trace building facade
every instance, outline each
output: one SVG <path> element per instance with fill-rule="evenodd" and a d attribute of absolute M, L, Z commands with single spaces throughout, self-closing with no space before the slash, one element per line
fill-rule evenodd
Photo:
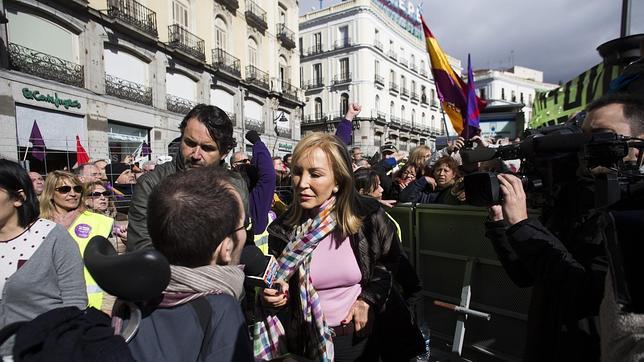
<path fill-rule="evenodd" d="M 334 132 L 336 125 L 344 115 L 350 103 L 355 102 L 362 104 L 362 110 L 354 125 L 353 144 L 362 148 L 365 153 L 370 155 L 377 151 L 380 145 L 388 141 L 395 143 L 399 149 L 407 151 L 420 144 L 433 146 L 435 137 L 444 132 L 442 116 L 429 66 L 429 59 L 421 29 L 419 11 L 412 2 L 380 0 L 347 0 L 333 6 L 308 13 L 300 17 L 299 32 L 299 47 L 301 59 L 300 76 L 300 85 L 305 91 L 305 102 L 302 132 L 321 131 Z M 460 73 L 460 63 L 452 58 L 453 67 Z"/>
<path fill-rule="evenodd" d="M 478 95 L 483 99 L 489 100 L 493 103 L 499 106 L 515 108 L 519 105 L 523 112 L 525 121 L 513 134 L 522 131 L 532 117 L 532 113 L 535 96 L 537 92 L 550 90 L 558 87 L 558 85 L 543 82 L 543 72 L 520 66 L 516 66 L 506 70 L 492 70 L 488 69 L 478 70 L 474 71 L 474 80 Z M 481 119 L 482 124 L 481 126 L 483 134 L 494 135 L 496 129 L 506 128 L 507 125 L 486 125 L 483 119 Z"/>
<path fill-rule="evenodd" d="M 239 150 L 245 144 L 244 133 L 252 128 L 263 134 L 263 139 L 276 154 L 291 152 L 299 138 L 304 96 L 299 88 L 299 56 L 296 51 L 298 4 L 296 0 L 281 0 L 268 3 L 249 0 L 62 0 L 58 1 L 4 0 L 2 6 L 8 22 L 0 33 L 5 50 L 0 71 L 0 156 L 29 160 L 33 169 L 42 172 L 75 164 L 76 136 L 92 158 L 103 158 L 118 162 L 147 143 L 151 149 L 151 158 L 168 155 L 168 144 L 179 135 L 178 126 L 184 115 L 197 103 L 213 104 L 226 111 L 233 121 Z M 36 121 L 45 144 L 47 156 L 43 162 L 31 157 L 29 137 Z"/>

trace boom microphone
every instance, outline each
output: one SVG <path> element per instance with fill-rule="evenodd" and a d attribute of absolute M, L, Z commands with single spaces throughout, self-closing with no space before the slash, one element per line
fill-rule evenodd
<path fill-rule="evenodd" d="M 241 256 L 240 263 L 244 266 L 245 280 L 244 285 L 250 287 L 271 288 L 279 266 L 274 256 L 270 255 L 264 255 L 259 248 L 254 245 L 248 245 L 243 248 Z"/>

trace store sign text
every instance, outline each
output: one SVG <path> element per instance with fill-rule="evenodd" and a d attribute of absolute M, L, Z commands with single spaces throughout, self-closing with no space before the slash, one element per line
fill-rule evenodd
<path fill-rule="evenodd" d="M 78 100 L 68 99 L 59 98 L 56 92 L 53 96 L 49 94 L 45 95 L 41 94 L 38 90 L 33 90 L 33 91 L 28 88 L 22 88 L 22 93 L 25 99 L 32 100 L 40 102 L 44 102 L 53 104 L 57 109 L 62 105 L 65 109 L 74 108 L 81 109 L 81 104 Z"/>
<path fill-rule="evenodd" d="M 293 145 L 284 143 L 279 143 L 278 146 L 278 150 L 280 151 L 289 152 L 293 150 Z"/>
<path fill-rule="evenodd" d="M 420 25 L 421 17 L 420 6 L 414 3 L 410 0 L 374 0 L 372 1 L 385 11 L 385 13 L 403 28 L 418 38 L 422 38 L 422 34 Z"/>

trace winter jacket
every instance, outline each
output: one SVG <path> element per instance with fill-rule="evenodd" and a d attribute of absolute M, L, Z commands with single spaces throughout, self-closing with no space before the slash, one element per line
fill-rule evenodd
<path fill-rule="evenodd" d="M 258 171 L 258 181 L 250 191 L 249 198 L 249 209 L 252 221 L 254 235 L 262 234 L 265 231 L 268 224 L 268 214 L 271 209 L 272 202 L 276 187 L 276 175 L 273 166 L 271 155 L 266 145 L 261 141 L 257 141 L 253 146 L 252 150 L 253 154 L 251 165 L 255 167 Z"/>
<path fill-rule="evenodd" d="M 409 184 L 405 189 L 401 190 L 398 196 L 398 201 L 403 202 L 408 202 L 426 204 L 436 204 L 459 205 L 464 203 L 460 201 L 451 192 L 452 186 L 439 190 L 435 190 L 427 181 L 425 177 L 421 177 Z"/>
<path fill-rule="evenodd" d="M 390 200 L 394 198 L 397 194 L 394 189 L 394 185 L 392 175 L 392 170 L 396 167 L 397 163 L 396 159 L 392 157 L 382 159 L 371 168 L 378 174 L 383 192 L 382 198 L 386 200 Z"/>
<path fill-rule="evenodd" d="M 353 131 L 352 126 L 353 128 L 352 122 L 345 118 L 343 118 L 336 128 L 336 132 L 335 135 L 341 139 L 345 145 L 350 145 L 352 140 L 352 133 Z"/>
<path fill-rule="evenodd" d="M 153 172 L 148 173 L 139 178 L 135 187 L 132 197 L 128 214 L 128 228 L 127 251 L 132 251 L 151 246 L 152 242 L 148 233 L 147 222 L 148 198 L 153 189 L 164 179 L 169 176 L 178 172 L 183 172 L 185 168 L 181 154 L 177 153 L 172 161 L 156 166 Z M 244 181 L 240 178 L 230 180 L 241 195 L 245 210 L 248 210 L 248 190 Z"/>
<path fill-rule="evenodd" d="M 362 274 L 361 282 L 362 290 L 359 298 L 367 302 L 374 311 L 378 313 L 382 311 L 391 293 L 393 280 L 392 274 L 397 272 L 401 254 L 400 243 L 394 225 L 381 207 L 378 201 L 370 197 L 356 196 L 356 204 L 359 215 L 363 217 L 363 225 L 357 234 L 350 236 L 350 242 Z M 289 298 L 289 309 L 284 309 L 278 314 L 285 327 L 290 352 L 300 355 L 307 355 L 306 351 L 308 344 L 311 340 L 311 336 L 306 335 L 307 328 L 302 328 L 301 309 L 299 298 Z M 289 211 L 269 225 L 269 252 L 278 258 L 289 241 L 290 227 L 284 223 Z M 298 297 L 299 291 L 297 273 L 289 279 L 289 295 Z"/>
<path fill-rule="evenodd" d="M 583 228 L 579 230 L 577 240 L 569 240 L 565 245 L 539 222 L 530 218 L 509 227 L 502 221 L 486 223 L 486 235 L 492 242 L 499 259 L 510 278 L 519 287 L 533 287 L 528 316 L 526 346 L 524 356 L 524 361 L 597 361 L 599 357 L 598 312 L 604 289 L 604 277 L 608 268 L 602 240 L 604 225 L 600 218 L 588 218 Z"/>

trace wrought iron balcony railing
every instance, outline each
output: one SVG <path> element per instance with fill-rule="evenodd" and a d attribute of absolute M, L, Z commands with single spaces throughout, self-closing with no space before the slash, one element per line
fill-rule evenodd
<path fill-rule="evenodd" d="M 219 70 L 226 72 L 237 77 L 241 77 L 240 60 L 220 48 L 212 49 L 212 65 Z"/>
<path fill-rule="evenodd" d="M 248 65 L 246 68 L 246 81 L 263 89 L 268 90 L 270 89 L 269 78 L 269 74 L 252 65 Z"/>
<path fill-rule="evenodd" d="M 336 40 L 334 44 L 334 49 L 340 49 L 349 47 L 353 45 L 351 38 L 345 38 L 337 40 Z"/>
<path fill-rule="evenodd" d="M 398 56 L 397 58 L 397 53 L 393 50 L 389 50 L 388 52 L 388 56 L 393 59 L 396 60 L 397 60 Z"/>
<path fill-rule="evenodd" d="M 312 46 L 307 49 L 306 56 L 310 56 L 323 53 L 324 52 L 323 48 L 321 44 L 317 44 Z"/>
<path fill-rule="evenodd" d="M 184 28 L 177 24 L 168 26 L 168 45 L 172 47 L 180 50 L 200 60 L 205 60 L 205 44 L 204 40 L 193 34 Z"/>
<path fill-rule="evenodd" d="M 277 126 L 275 127 L 276 135 L 277 135 L 281 137 L 290 138 L 292 137 L 292 132 L 291 128 L 287 127 L 283 127 Z"/>
<path fill-rule="evenodd" d="M 374 42 L 374 47 L 381 51 L 383 51 L 383 46 L 382 42 L 376 39 Z"/>
<path fill-rule="evenodd" d="M 282 95 L 286 98 L 290 99 L 294 101 L 298 101 L 298 91 L 296 87 L 289 83 L 285 81 L 281 81 L 282 91 Z"/>
<path fill-rule="evenodd" d="M 47 54 L 10 42 L 8 47 L 10 68 L 21 72 L 31 74 L 43 78 L 74 86 L 80 87 L 84 87 L 84 66 Z"/>
<path fill-rule="evenodd" d="M 415 101 L 418 101 L 419 99 L 419 94 L 414 91 L 412 91 L 411 94 L 411 99 Z"/>
<path fill-rule="evenodd" d="M 352 77 L 351 73 L 345 73 L 341 74 L 335 75 L 332 83 L 334 84 L 332 85 L 337 85 L 351 82 L 352 81 Z"/>
<path fill-rule="evenodd" d="M 263 120 L 259 120 L 247 117 L 245 117 L 245 128 L 248 130 L 253 130 L 261 134 L 265 133 L 264 122 Z"/>
<path fill-rule="evenodd" d="M 277 37 L 281 42 L 284 47 L 288 49 L 293 49 L 296 45 L 294 36 L 294 32 L 287 27 L 285 23 L 281 23 L 277 25 Z"/>
<path fill-rule="evenodd" d="M 310 80 L 306 83 L 305 87 L 307 90 L 311 89 L 320 88 L 325 86 L 324 81 L 322 78 L 318 78 L 316 79 Z"/>
<path fill-rule="evenodd" d="M 397 126 L 400 127 L 401 123 L 401 118 L 394 115 L 390 115 L 390 121 L 392 124 Z"/>
<path fill-rule="evenodd" d="M 236 0 L 215 0 L 215 2 L 219 3 L 225 6 L 230 11 L 234 13 L 239 7 L 238 1 Z"/>
<path fill-rule="evenodd" d="M 252 0 L 246 0 L 246 8 L 245 15 L 248 23 L 262 32 L 262 33 L 266 30 L 268 26 L 267 24 L 266 11 L 263 9 Z"/>
<path fill-rule="evenodd" d="M 411 130 L 411 122 L 408 120 L 403 118 L 402 120 L 401 118 L 401 128 L 404 130 Z"/>
<path fill-rule="evenodd" d="M 108 9 L 107 12 L 108 16 L 118 19 L 142 31 L 155 37 L 158 36 L 156 16 L 155 12 L 136 1 L 132 0 L 107 0 Z"/>
<path fill-rule="evenodd" d="M 371 118 L 374 119 L 386 120 L 386 113 L 380 111 L 372 110 L 371 113 Z"/>
<path fill-rule="evenodd" d="M 422 68 L 420 70 L 420 75 L 426 78 L 427 78 L 427 73 L 426 69 Z"/>
<path fill-rule="evenodd" d="M 133 82 L 122 79 L 108 74 L 106 74 L 106 94 L 120 98 L 129 100 L 146 105 L 152 105 L 152 88 Z"/>
<path fill-rule="evenodd" d="M 302 123 L 304 124 L 319 124 L 323 123 L 328 120 L 327 116 L 321 113 L 317 113 L 319 114 L 308 115 L 303 118 Z"/>
<path fill-rule="evenodd" d="M 401 96 L 408 97 L 409 97 L 409 91 L 407 87 L 403 86 L 401 89 Z"/>
<path fill-rule="evenodd" d="M 399 61 L 400 64 L 405 67 L 408 67 L 408 62 L 406 58 L 402 58 L 401 56 L 401 59 Z"/>
<path fill-rule="evenodd" d="M 397 83 L 389 81 L 389 90 L 392 92 L 398 93 L 399 92 L 399 88 Z"/>
<path fill-rule="evenodd" d="M 196 104 L 189 100 L 169 94 L 166 94 L 166 100 L 167 110 L 173 112 L 185 115 L 191 111 Z"/>
<path fill-rule="evenodd" d="M 384 77 L 381 76 L 375 73 L 374 80 L 375 83 L 380 85 L 383 86 L 385 85 Z"/>

